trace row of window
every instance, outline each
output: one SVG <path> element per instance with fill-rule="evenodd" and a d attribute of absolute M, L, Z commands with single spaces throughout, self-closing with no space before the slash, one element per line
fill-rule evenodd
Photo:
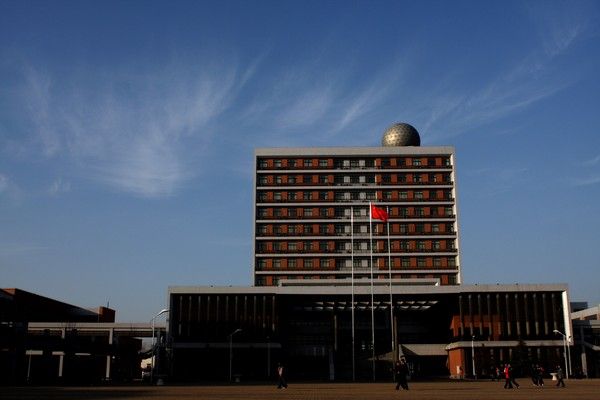
<path fill-rule="evenodd" d="M 355 223 L 352 229 L 352 224 L 258 224 L 256 234 L 259 235 L 312 235 L 316 234 L 321 235 L 327 235 L 348 236 L 352 234 L 369 234 L 369 224 Z M 409 224 L 404 223 L 400 224 L 394 223 L 390 225 L 390 234 L 406 234 L 443 233 L 450 234 L 454 233 L 454 225 L 450 223 L 441 223 L 423 224 L 425 223 Z M 376 224 L 373 230 L 373 234 L 385 234 L 387 233 L 382 224 Z"/>
<path fill-rule="evenodd" d="M 295 274 L 290 276 L 255 276 L 255 286 L 277 286 L 280 281 L 289 279 L 298 280 L 308 280 L 331 279 L 347 279 L 347 276 L 329 275 L 299 275 Z M 394 274 L 394 278 L 406 279 L 429 278 L 435 278 L 439 279 L 443 285 L 454 285 L 457 281 L 456 275 L 440 274 L 421 275 L 409 274 Z M 381 277 L 384 279 L 387 277 Z"/>
<path fill-rule="evenodd" d="M 270 259 L 260 259 L 256 261 L 256 270 L 280 269 L 324 269 L 333 268 L 338 269 L 365 268 L 370 268 L 370 258 L 356 258 L 354 260 L 348 259 L 338 259 L 336 260 L 323 258 L 309 259 L 301 259 L 288 258 L 282 259 L 278 258 Z M 400 268 L 447 268 L 452 269 L 456 268 L 456 261 L 454 257 L 394 257 L 391 259 L 393 267 Z M 377 268 L 389 267 L 388 258 L 381 257 L 373 260 Z"/>
<path fill-rule="evenodd" d="M 380 197 L 385 201 L 449 201 L 453 200 L 452 190 L 417 190 L 413 191 L 403 190 L 398 191 L 382 191 Z M 274 192 L 259 192 L 257 198 L 258 202 L 287 202 L 298 201 L 302 202 L 309 201 L 328 201 L 331 197 L 329 193 L 324 191 L 319 192 L 285 191 L 278 191 Z M 377 201 L 377 192 L 373 191 L 347 191 L 345 192 L 335 192 L 332 198 L 336 201 Z"/>
<path fill-rule="evenodd" d="M 341 241 L 263 241 L 256 242 L 256 251 L 292 252 L 297 251 L 318 251 L 322 252 L 334 250 L 339 251 L 351 251 L 353 242 Z M 397 250 L 455 250 L 454 239 L 442 240 L 436 240 L 391 240 L 390 243 L 392 251 Z M 353 243 L 354 250 L 358 251 L 363 250 L 369 250 L 369 242 L 364 240 L 355 240 Z M 375 241 L 373 245 L 376 250 L 388 251 L 388 241 Z"/>
<path fill-rule="evenodd" d="M 260 207 L 257 211 L 257 218 L 261 219 L 274 218 L 306 218 L 317 217 L 326 218 L 330 217 L 341 218 L 350 218 L 352 212 L 350 208 L 337 207 L 333 208 L 285 208 L 275 207 L 277 208 Z M 454 211 L 452 206 L 393 206 L 387 208 L 388 215 L 392 218 L 395 217 L 405 218 L 410 217 L 444 217 L 449 218 L 454 216 Z M 369 218 L 368 209 L 362 208 L 356 208 L 353 215 L 357 218 Z"/>
<path fill-rule="evenodd" d="M 400 184 L 423 183 L 433 183 L 450 184 L 452 181 L 450 173 L 387 173 L 383 174 L 345 175 L 329 175 L 325 174 L 313 175 L 259 175 L 257 181 L 259 186 L 284 185 L 313 185 L 317 184 L 324 185 L 328 185 L 332 184 L 337 185 L 368 184 Z"/>
<path fill-rule="evenodd" d="M 394 157 L 372 158 L 300 158 L 281 159 L 277 158 L 272 159 L 262 158 L 257 162 L 260 169 L 281 168 L 326 168 L 344 169 L 355 168 L 370 168 L 381 167 L 385 168 L 402 167 L 415 167 L 428 166 L 451 167 L 450 157 L 446 156 L 440 157 Z"/>

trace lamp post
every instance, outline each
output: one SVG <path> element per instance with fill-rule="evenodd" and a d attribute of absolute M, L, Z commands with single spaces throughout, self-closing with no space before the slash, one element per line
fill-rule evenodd
<path fill-rule="evenodd" d="M 154 365 L 155 349 L 155 322 L 156 318 L 163 314 L 168 313 L 170 309 L 163 309 L 155 315 L 151 320 L 152 328 L 152 339 L 151 350 L 152 348 L 151 355 L 151 364 L 150 379 L 151 385 L 153 382 Z"/>
<path fill-rule="evenodd" d="M 237 333 L 241 332 L 243 330 L 239 328 L 235 330 L 229 335 L 229 381 L 232 382 L 232 365 L 233 355 L 232 350 L 233 336 Z"/>
<path fill-rule="evenodd" d="M 563 353 L 565 365 L 565 370 L 566 378 L 569 379 L 569 373 L 567 355 L 567 348 L 566 339 L 567 339 L 566 335 L 561 332 L 560 331 L 556 329 L 552 331 L 556 334 L 560 334 L 562 336 L 563 340 Z"/>
<path fill-rule="evenodd" d="M 472 363 L 473 375 L 475 379 L 477 378 L 475 366 L 475 358 L 474 345 L 474 341 L 475 337 L 473 334 L 471 342 L 472 358 Z"/>

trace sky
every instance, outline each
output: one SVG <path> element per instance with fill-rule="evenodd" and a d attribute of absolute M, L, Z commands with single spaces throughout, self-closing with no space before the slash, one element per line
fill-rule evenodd
<path fill-rule="evenodd" d="M 80 306 L 116 308 L 118 321 L 148 321 L 167 304 L 168 285 L 250 285 L 252 281 L 252 222 L 253 152 L 256 147 L 378 146 L 385 128 L 397 122 L 408 122 L 419 130 L 423 146 L 455 146 L 462 276 L 465 283 L 568 283 L 572 300 L 600 303 L 600 23 L 600 3 L 596 1 L 171 1 L 0 1 L 0 287 L 16 287 Z"/>

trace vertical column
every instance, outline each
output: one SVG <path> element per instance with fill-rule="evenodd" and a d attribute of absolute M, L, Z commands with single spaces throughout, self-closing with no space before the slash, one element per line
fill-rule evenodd
<path fill-rule="evenodd" d="M 109 353 L 106 357 L 106 362 L 105 381 L 109 381 L 111 377 L 111 358 L 113 341 L 114 333 L 114 328 L 109 329 L 109 334 L 108 343 Z"/>
<path fill-rule="evenodd" d="M 463 296 L 459 295 L 458 299 L 459 307 L 459 322 L 460 334 L 461 340 L 464 336 L 464 322 L 463 317 L 464 319 L 463 308 Z"/>
<path fill-rule="evenodd" d="M 533 295 L 534 316 L 535 335 L 539 337 L 540 332 L 539 319 L 539 311 L 538 296 L 535 292 Z"/>
<path fill-rule="evenodd" d="M 480 340 L 482 340 L 483 332 L 483 312 L 481 294 L 478 293 L 477 296 L 478 308 L 479 328 L 479 332 Z"/>
<path fill-rule="evenodd" d="M 498 319 L 498 323 L 497 328 L 498 326 L 497 332 L 499 337 L 501 336 L 503 331 L 502 328 L 502 320 L 500 310 L 500 294 L 498 293 L 496 293 L 496 314 Z"/>
<path fill-rule="evenodd" d="M 472 294 L 469 294 L 468 297 L 469 318 L 470 333 L 469 336 L 473 336 L 474 334 L 474 320 L 473 309 L 472 298 Z"/>
<path fill-rule="evenodd" d="M 544 335 L 549 335 L 548 315 L 547 310 L 547 302 L 546 293 L 542 293 L 542 309 L 543 313 L 542 314 L 544 326 Z"/>
<path fill-rule="evenodd" d="M 507 336 L 510 337 L 512 336 L 511 321 L 510 304 L 509 293 L 505 294 L 505 300 L 506 316 L 506 320 Z M 513 356 L 509 356 L 510 359 Z"/>
<path fill-rule="evenodd" d="M 60 380 L 63 376 L 64 360 L 66 344 L 65 342 L 66 338 L 66 328 L 62 328 L 61 331 L 61 336 L 62 340 L 63 350 L 59 355 L 59 362 L 58 377 Z"/>
<path fill-rule="evenodd" d="M 491 297 L 489 293 L 486 295 L 487 311 L 488 318 L 489 334 L 490 338 L 494 338 L 494 334 L 493 321 L 491 311 Z"/>
<path fill-rule="evenodd" d="M 553 330 L 555 329 L 559 329 L 558 324 L 558 320 L 556 311 L 560 308 L 556 300 L 555 293 L 551 293 L 551 302 L 552 316 Z"/>
<path fill-rule="evenodd" d="M 523 301 L 524 307 L 525 328 L 525 333 L 527 337 L 529 337 L 531 332 L 530 327 L 530 320 L 529 307 L 528 294 L 526 293 L 525 292 Z"/>
<path fill-rule="evenodd" d="M 518 292 L 514 294 L 515 314 L 515 318 L 516 332 L 518 337 L 522 336 L 521 335 L 521 331 L 520 308 Z"/>

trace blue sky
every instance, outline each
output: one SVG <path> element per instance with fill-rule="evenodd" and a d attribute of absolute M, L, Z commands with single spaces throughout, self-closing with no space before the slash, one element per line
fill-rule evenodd
<path fill-rule="evenodd" d="M 466 283 L 569 283 L 572 299 L 600 303 L 600 239 L 600 3 L 592 1 L 563 2 L 421 1 L 264 1 L 166 2 L 0 1 L 0 287 L 18 287 L 78 305 L 115 307 L 119 321 L 146 321 L 166 305 L 168 285 L 248 285 L 251 281 L 252 187 L 253 148 L 271 146 L 377 146 L 385 128 L 395 122 L 409 122 L 420 131 L 423 145 L 452 145 L 456 147 L 463 278 Z"/>

